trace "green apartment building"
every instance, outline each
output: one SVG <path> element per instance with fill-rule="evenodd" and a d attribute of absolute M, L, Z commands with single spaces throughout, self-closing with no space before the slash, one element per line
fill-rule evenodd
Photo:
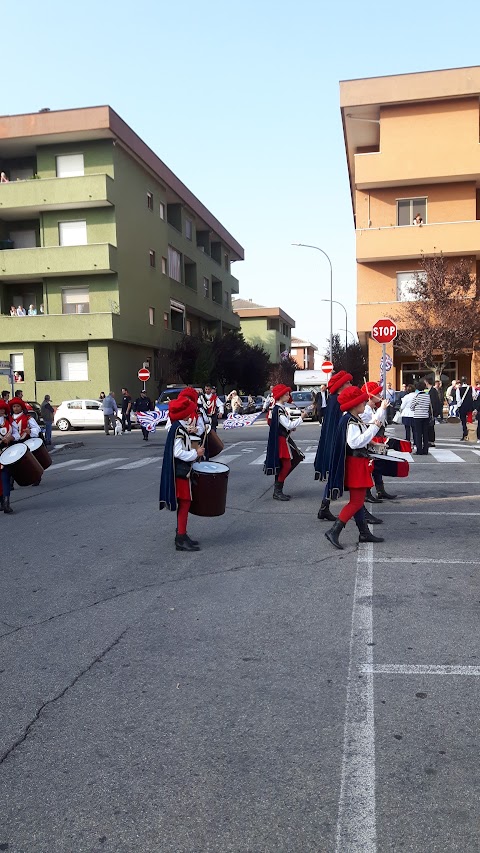
<path fill-rule="evenodd" d="M 170 381 L 168 354 L 184 333 L 211 336 L 240 326 L 232 307 L 232 294 L 238 293 L 238 281 L 231 273 L 231 262 L 244 259 L 243 249 L 225 228 L 109 106 L 0 117 L 0 224 L 0 361 L 10 360 L 25 398 L 41 400 L 48 392 L 55 403 L 74 397 L 98 398 L 99 392 L 126 386 L 135 394 L 140 388 L 136 372 L 147 365 L 152 375 L 146 389 L 154 397 L 158 384 Z"/>
<path fill-rule="evenodd" d="M 246 341 L 253 345 L 261 345 L 269 354 L 272 363 L 278 363 L 283 352 L 291 350 L 291 331 L 295 326 L 295 321 L 282 309 L 278 307 L 269 308 L 245 299 L 234 299 L 233 304 L 233 309 L 240 319 L 241 330 Z"/>

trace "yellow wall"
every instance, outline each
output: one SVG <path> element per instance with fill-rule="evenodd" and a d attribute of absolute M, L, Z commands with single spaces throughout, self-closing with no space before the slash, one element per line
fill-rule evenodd
<path fill-rule="evenodd" d="M 396 226 L 397 222 L 396 201 L 403 198 L 427 197 L 427 223 L 440 223 L 457 222 L 476 219 L 476 185 L 475 181 L 435 184 L 421 184 L 380 188 L 369 190 L 356 190 L 356 228 L 374 228 Z"/>

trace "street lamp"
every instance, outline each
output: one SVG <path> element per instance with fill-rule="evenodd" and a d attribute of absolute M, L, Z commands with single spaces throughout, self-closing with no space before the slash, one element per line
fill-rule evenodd
<path fill-rule="evenodd" d="M 328 260 L 330 268 L 330 300 L 321 300 L 324 301 L 330 301 L 330 359 L 332 362 L 333 356 L 333 270 L 331 260 L 327 253 L 322 249 L 320 247 L 308 244 L 296 243 L 292 243 L 292 245 L 302 247 L 315 249 L 322 253 Z"/>
<path fill-rule="evenodd" d="M 332 300 L 322 299 L 321 301 L 327 302 L 329 301 L 333 301 L 334 303 L 339 305 L 344 309 L 345 313 L 345 349 L 347 349 L 347 343 L 348 323 L 347 310 L 345 306 L 340 302 L 336 300 Z"/>

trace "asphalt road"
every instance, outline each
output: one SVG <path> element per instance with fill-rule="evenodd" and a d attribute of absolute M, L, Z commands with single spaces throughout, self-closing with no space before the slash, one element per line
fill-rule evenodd
<path fill-rule="evenodd" d="M 289 478 L 290 504 L 271 501 L 272 484 L 260 467 L 267 438 L 264 424 L 224 434 L 230 472 L 227 514 L 217 519 L 191 518 L 188 531 L 201 541 L 202 552 L 188 555 L 174 551 L 175 517 L 158 509 L 158 486 L 164 435 L 157 434 L 146 444 L 139 433 L 119 437 L 83 432 L 54 435 L 59 449 L 39 488 L 14 489 L 12 516 L 1 515 L 0 680 L 0 849 L 14 853 L 230 853 L 390 853 L 404 851 L 477 853 L 480 848 L 479 769 L 479 585 L 480 446 L 458 444 L 458 427 L 438 426 L 436 456 L 413 459 L 409 479 L 387 482 L 400 499 L 378 506 L 385 543 L 359 546 L 352 524 L 343 532 L 344 552 L 335 552 L 323 535 L 328 526 L 315 518 L 322 492 L 311 467 L 320 427 L 304 424 L 296 436 L 308 459 Z"/>

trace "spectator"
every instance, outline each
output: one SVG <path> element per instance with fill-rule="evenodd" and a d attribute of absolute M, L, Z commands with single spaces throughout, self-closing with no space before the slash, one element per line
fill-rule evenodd
<path fill-rule="evenodd" d="M 389 405 L 388 409 L 386 410 L 387 414 L 387 424 L 391 424 L 393 420 L 394 413 L 395 395 L 395 391 L 392 386 L 392 382 L 388 382 L 386 391 L 385 395 L 385 399 L 388 401 Z"/>
<path fill-rule="evenodd" d="M 8 183 L 9 181 L 4 171 L 0 172 L 0 183 Z"/>
<path fill-rule="evenodd" d="M 416 455 L 428 455 L 428 429 L 430 417 L 431 406 L 430 397 L 425 382 L 421 380 L 417 384 L 417 392 L 410 405 L 413 412 L 413 423 L 414 439 L 416 447 Z"/>
<path fill-rule="evenodd" d="M 453 380 L 451 385 L 447 388 L 446 395 L 448 407 L 448 416 L 453 418 L 456 414 L 456 390 L 460 385 L 460 380 Z"/>
<path fill-rule="evenodd" d="M 435 446 L 435 420 L 441 413 L 442 409 L 437 391 L 432 382 L 427 378 L 425 381 L 430 398 L 431 409 L 430 412 L 428 432 L 428 438 L 429 446 Z"/>
<path fill-rule="evenodd" d="M 5 390 L 1 392 L 1 399 L 7 402 L 8 402 L 10 395 L 10 391 L 6 390 Z"/>
<path fill-rule="evenodd" d="M 131 422 L 131 417 L 132 399 L 129 393 L 127 388 L 123 387 L 121 390 L 122 396 L 121 408 L 122 418 L 122 431 L 125 435 L 125 432 L 131 433 L 132 429 Z"/>
<path fill-rule="evenodd" d="M 17 316 L 17 311 L 14 305 L 12 305 L 10 309 L 10 316 Z"/>
<path fill-rule="evenodd" d="M 28 309 L 28 316 L 35 316 L 37 315 L 37 311 L 34 305 L 32 304 L 31 304 Z"/>
<path fill-rule="evenodd" d="M 52 428 L 54 417 L 54 410 L 51 404 L 51 399 L 50 395 L 46 394 L 41 405 L 41 414 L 45 424 L 45 444 L 49 447 L 52 443 Z"/>
<path fill-rule="evenodd" d="M 103 403 L 104 400 L 106 395 L 105 396 L 105 392 L 101 391 L 99 397 L 99 402 Z"/>
<path fill-rule="evenodd" d="M 104 425 L 105 435 L 110 435 L 109 429 L 111 428 L 115 434 L 116 419 L 118 408 L 115 399 L 115 395 L 113 391 L 110 391 L 103 401 Z"/>
<path fill-rule="evenodd" d="M 316 404 L 315 402 L 316 413 L 319 423 L 322 424 L 326 413 L 326 409 L 328 397 L 328 393 L 326 384 L 322 384 L 318 393 L 316 396 Z"/>
<path fill-rule="evenodd" d="M 405 428 L 405 439 L 408 441 L 412 441 L 414 412 L 411 408 L 411 403 L 416 395 L 415 389 L 413 385 L 410 384 L 406 386 L 406 393 L 401 400 L 400 411 L 402 415 L 402 422 Z"/>
<path fill-rule="evenodd" d="M 416 226 L 422 226 L 423 224 L 423 219 L 419 212 L 417 213 L 413 221 L 413 225 Z"/>
<path fill-rule="evenodd" d="M 443 413 L 444 402 L 445 398 L 442 382 L 438 379 L 435 383 L 435 388 L 437 392 L 439 398 L 440 406 L 440 413 L 438 417 L 439 422 L 442 423 L 444 422 Z"/>
<path fill-rule="evenodd" d="M 152 401 L 148 396 L 146 391 L 142 390 L 138 398 L 134 401 L 133 406 L 133 412 L 145 412 L 154 410 L 154 405 Z M 141 426 L 143 438 L 144 442 L 149 440 L 149 434 L 147 429 L 143 425 Z"/>
<path fill-rule="evenodd" d="M 39 307 L 39 312 L 42 316 L 44 313 L 44 306 L 42 302 Z"/>
<path fill-rule="evenodd" d="M 236 390 L 234 390 L 228 395 L 227 399 L 231 404 L 232 414 L 241 414 L 243 410 L 242 402 Z"/>
<path fill-rule="evenodd" d="M 23 306 L 19 305 L 16 310 L 16 312 L 17 316 L 26 316 L 26 312 Z"/>

